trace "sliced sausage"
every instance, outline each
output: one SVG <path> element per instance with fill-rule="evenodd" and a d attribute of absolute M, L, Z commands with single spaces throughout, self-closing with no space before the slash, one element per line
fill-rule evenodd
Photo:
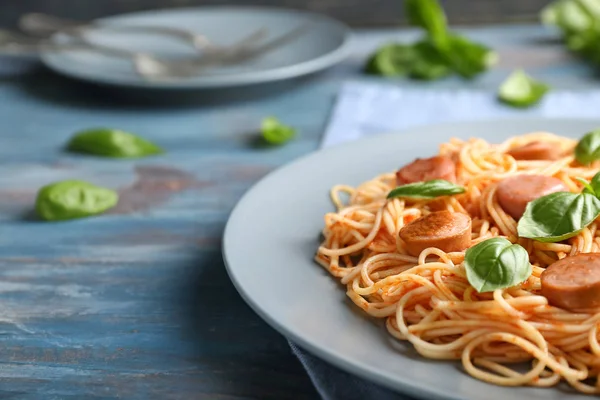
<path fill-rule="evenodd" d="M 400 230 L 399 235 L 406 245 L 407 251 L 414 256 L 418 256 L 426 248 L 434 247 L 447 252 L 461 251 L 470 246 L 471 238 L 471 221 L 470 217 L 464 214 L 446 210 L 431 213 L 416 220 L 405 226 Z"/>
<path fill-rule="evenodd" d="M 517 160 L 555 160 L 561 158 L 561 150 L 559 146 L 553 143 L 534 141 L 512 149 L 506 152 Z"/>
<path fill-rule="evenodd" d="M 411 163 L 403 167 L 397 171 L 396 176 L 397 184 L 402 185 L 410 183 L 425 181 L 436 179 L 443 179 L 454 183 L 456 180 L 456 168 L 454 162 L 449 157 L 443 156 L 437 156 L 425 159 L 417 159 Z"/>
<path fill-rule="evenodd" d="M 538 198 L 551 193 L 563 191 L 569 191 L 568 187 L 560 180 L 553 177 L 538 175 L 517 175 L 505 179 L 499 183 L 496 191 L 498 203 L 504 211 L 517 220 L 522 216 L 528 203 Z"/>
<path fill-rule="evenodd" d="M 566 257 L 548 266 L 541 276 L 541 294 L 546 297 L 551 305 L 566 309 L 576 309 L 600 307 L 600 253 L 590 253 Z"/>

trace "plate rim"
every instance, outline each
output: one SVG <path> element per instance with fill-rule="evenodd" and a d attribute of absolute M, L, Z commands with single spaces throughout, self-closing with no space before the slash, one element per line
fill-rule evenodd
<path fill-rule="evenodd" d="M 220 11 L 253 12 L 263 12 L 300 15 L 312 19 L 317 19 L 337 28 L 342 33 L 342 39 L 338 47 L 317 57 L 294 64 L 262 71 L 257 71 L 219 76 L 212 76 L 210 81 L 191 81 L 186 79 L 169 81 L 133 80 L 119 77 L 91 76 L 78 70 L 65 69 L 60 65 L 65 62 L 56 53 L 48 51 L 42 51 L 39 57 L 44 66 L 61 75 L 89 83 L 143 89 L 197 90 L 202 89 L 228 88 L 280 81 L 305 76 L 331 67 L 341 62 L 349 56 L 352 32 L 349 26 L 342 22 L 327 15 L 311 11 L 280 7 L 262 6 L 258 5 L 254 6 L 209 5 L 205 6 L 164 8 L 152 10 L 137 11 L 113 15 L 95 19 L 89 22 L 97 22 L 108 23 L 131 17 L 141 17 L 159 14 L 207 11 L 208 12 Z M 54 42 L 59 41 L 60 33 L 56 33 L 49 39 Z"/>
<path fill-rule="evenodd" d="M 374 136 L 351 141 L 330 147 L 316 150 L 301 156 L 273 170 L 252 185 L 240 198 L 232 210 L 227 221 L 223 235 L 221 254 L 227 273 L 235 288 L 242 298 L 261 319 L 278 332 L 315 356 L 342 370 L 385 387 L 397 393 L 414 396 L 418 398 L 444 400 L 464 400 L 455 393 L 447 393 L 434 387 L 424 387 L 408 380 L 397 379 L 393 380 L 362 364 L 344 355 L 337 354 L 326 347 L 320 346 L 316 340 L 302 337 L 270 316 L 267 310 L 263 309 L 244 288 L 242 283 L 237 279 L 235 272 L 228 261 L 227 256 L 233 222 L 243 203 L 250 195 L 275 176 L 281 174 L 301 163 L 311 158 L 316 158 L 331 152 L 343 152 L 350 148 L 359 147 L 366 142 L 380 141 L 385 142 L 393 137 L 419 131 L 440 129 L 444 127 L 479 124 L 532 123 L 539 121 L 562 123 L 600 124 L 600 118 L 550 117 L 532 117 L 510 117 L 429 124 L 380 134 Z"/>

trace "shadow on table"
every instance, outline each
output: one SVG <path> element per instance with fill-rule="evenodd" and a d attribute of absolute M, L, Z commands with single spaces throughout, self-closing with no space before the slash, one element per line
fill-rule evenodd
<path fill-rule="evenodd" d="M 49 102 L 62 104 L 77 108 L 125 108 L 129 109 L 146 108 L 178 108 L 204 106 L 211 106 L 250 101 L 280 95 L 295 89 L 316 78 L 319 74 L 289 80 L 230 88 L 197 90 L 187 89 L 181 90 L 132 88 L 94 84 L 64 77 L 53 72 L 45 67 L 33 67 L 24 73 L 8 75 L 0 74 L 0 82 L 4 81 L 16 85 L 33 97 Z"/>
<path fill-rule="evenodd" d="M 182 284 L 177 299 L 183 307 L 183 336 L 194 344 L 196 354 L 190 355 L 205 365 L 208 358 L 219 359 L 217 367 L 220 371 L 212 381 L 228 395 L 267 399 L 313 399 L 318 397 L 305 371 L 291 351 L 286 339 L 261 320 L 243 301 L 228 278 L 220 250 L 200 251 L 196 264 L 187 270 L 187 275 L 183 277 Z"/>

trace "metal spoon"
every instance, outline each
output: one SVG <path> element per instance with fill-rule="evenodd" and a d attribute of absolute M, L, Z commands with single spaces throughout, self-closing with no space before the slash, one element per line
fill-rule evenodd
<path fill-rule="evenodd" d="M 214 44 L 204 35 L 188 30 L 180 28 L 148 25 L 119 25 L 96 22 L 87 23 L 55 17 L 50 15 L 38 13 L 29 13 L 21 17 L 19 21 L 19 26 L 25 32 L 34 35 L 46 37 L 56 33 L 60 32 L 79 37 L 84 35 L 86 31 L 98 29 L 107 30 L 124 33 L 150 33 L 173 37 L 192 45 L 195 49 L 213 53 L 223 48 Z M 266 28 L 262 28 L 243 39 L 245 45 L 249 45 L 260 40 L 267 34 Z"/>

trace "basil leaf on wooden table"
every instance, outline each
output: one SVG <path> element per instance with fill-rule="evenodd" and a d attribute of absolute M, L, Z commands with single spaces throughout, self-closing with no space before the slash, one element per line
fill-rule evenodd
<path fill-rule="evenodd" d="M 558 0 L 545 7 L 540 14 L 542 22 L 547 25 L 553 25 L 559 28 L 562 32 L 564 40 L 568 48 L 579 55 L 586 60 L 600 66 L 600 3 L 596 0 Z"/>
<path fill-rule="evenodd" d="M 414 46 L 410 45 L 398 44 L 392 43 L 379 48 L 371 57 L 366 66 L 365 71 L 370 74 L 392 77 L 407 75 L 416 57 Z"/>
<path fill-rule="evenodd" d="M 596 196 L 586 193 L 577 194 L 568 192 L 556 192 L 539 198 L 529 203 L 523 215 L 518 223 L 518 232 L 519 236 L 543 242 L 558 242 L 574 236 L 594 221 L 600 214 L 600 201 Z"/>
<path fill-rule="evenodd" d="M 415 43 L 414 45 L 392 44 L 387 45 L 379 49 L 371 58 L 366 67 L 366 72 L 372 74 L 390 77 L 394 77 L 408 75 L 416 79 L 431 80 L 438 79 L 449 74 L 451 71 L 445 60 L 439 53 L 433 44 L 425 40 Z"/>
<path fill-rule="evenodd" d="M 265 141 L 271 144 L 279 145 L 284 143 L 290 140 L 295 136 L 296 130 L 289 126 L 283 124 L 277 119 L 273 117 L 268 117 L 262 120 L 261 129 L 262 135 Z"/>
<path fill-rule="evenodd" d="M 442 54 L 440 54 L 436 47 L 429 41 L 422 41 L 415 44 L 413 49 L 414 53 L 414 58 L 409 68 L 409 75 L 414 78 L 425 80 L 435 80 L 449 75 L 452 71 Z"/>
<path fill-rule="evenodd" d="M 435 43 L 440 43 L 446 40 L 447 36 L 447 21 L 445 12 L 437 0 L 405 0 L 405 11 L 410 24 L 424 28 Z"/>
<path fill-rule="evenodd" d="M 575 157 L 578 162 L 585 165 L 600 159 L 600 129 L 589 132 L 583 136 L 575 148 Z"/>
<path fill-rule="evenodd" d="M 73 136 L 67 147 L 69 151 L 91 154 L 101 156 L 119 158 L 136 158 L 165 153 L 160 147 L 151 142 L 136 135 L 116 129 L 99 128 L 81 131 Z"/>
<path fill-rule="evenodd" d="M 446 46 L 441 49 L 449 64 L 453 70 L 465 78 L 470 79 L 485 71 L 498 62 L 498 54 L 482 44 L 476 43 L 463 36 L 457 35 L 450 35 Z"/>
<path fill-rule="evenodd" d="M 492 238 L 477 244 L 466 251 L 465 256 L 464 265 L 469 283 L 480 293 L 493 291 L 497 289 L 512 287 L 526 280 L 532 274 L 532 267 L 529 261 L 529 255 L 526 249 L 517 244 L 513 244 L 505 238 Z"/>
<path fill-rule="evenodd" d="M 45 186 L 39 190 L 36 201 L 36 212 L 43 219 L 49 221 L 56 221 L 73 219 L 86 217 L 102 213 L 116 205 L 118 201 L 118 195 L 115 191 L 105 188 L 99 187 L 83 181 L 70 180 L 55 183 Z"/>
<path fill-rule="evenodd" d="M 503 102 L 511 106 L 525 108 L 536 104 L 539 102 L 549 89 L 549 86 L 528 76 L 523 70 L 516 70 L 503 82 L 499 89 L 498 98 Z"/>
<path fill-rule="evenodd" d="M 448 181 L 439 179 L 422 182 L 417 182 L 399 186 L 392 190 L 390 192 L 387 196 L 388 199 L 395 198 L 432 199 L 438 197 L 460 194 L 466 192 L 465 188 Z"/>
<path fill-rule="evenodd" d="M 586 31 L 594 26 L 594 21 L 600 18 L 600 9 L 597 0 L 559 0 L 547 6 L 540 12 L 540 17 L 543 23 L 547 25 L 555 25 L 559 27 L 565 32 L 570 34 L 574 34 Z"/>

